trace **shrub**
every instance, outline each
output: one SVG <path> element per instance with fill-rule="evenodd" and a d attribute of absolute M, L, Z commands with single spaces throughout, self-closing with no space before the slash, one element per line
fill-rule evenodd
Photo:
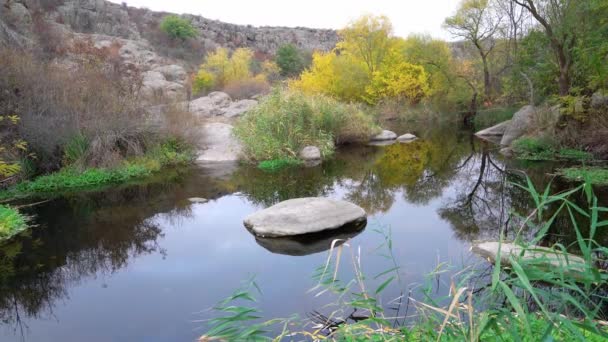
<path fill-rule="evenodd" d="M 196 37 L 197 33 L 196 29 L 192 25 L 187 19 L 183 19 L 176 15 L 167 15 L 162 21 L 160 25 L 160 29 L 173 39 L 179 39 L 183 41 L 187 39 Z"/>
<path fill-rule="evenodd" d="M 277 51 L 275 60 L 277 65 L 279 66 L 281 75 L 287 77 L 291 77 L 299 75 L 303 71 L 305 66 L 303 58 L 301 54 L 295 46 L 291 44 L 287 44 L 280 47 Z"/>
<path fill-rule="evenodd" d="M 270 92 L 270 86 L 264 77 L 257 76 L 257 77 L 241 80 L 229 82 L 223 89 L 222 91 L 230 95 L 231 98 L 236 99 L 246 99 L 251 98 L 256 95 L 264 95 Z"/>
<path fill-rule="evenodd" d="M 513 142 L 513 150 L 519 157 L 523 159 L 534 160 L 551 160 L 555 159 L 556 151 L 554 146 L 551 142 L 546 139 L 530 137 L 523 137 L 518 139 Z"/>
<path fill-rule="evenodd" d="M 297 158 L 297 153 L 304 147 L 310 145 L 316 146 L 321 150 L 322 156 L 326 157 L 333 153 L 335 143 L 342 143 L 363 140 L 367 140 L 377 129 L 371 117 L 365 113 L 357 106 L 344 104 L 327 97 L 319 95 L 315 96 L 306 95 L 300 92 L 275 89 L 271 94 L 262 99 L 258 106 L 245 114 L 235 128 L 236 135 L 244 143 L 246 155 L 250 158 L 256 160 L 290 159 Z"/>

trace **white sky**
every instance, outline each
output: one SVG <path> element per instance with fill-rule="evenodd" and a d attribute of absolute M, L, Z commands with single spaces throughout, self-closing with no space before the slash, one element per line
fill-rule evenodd
<path fill-rule="evenodd" d="M 433 37 L 451 40 L 451 36 L 441 28 L 444 19 L 455 11 L 460 0 L 342 0 L 338 1 L 324 0 L 164 0 L 123 0 L 130 6 L 148 8 L 152 10 L 200 15 L 209 19 L 215 19 L 230 23 L 259 26 L 286 26 L 290 27 L 301 26 L 315 28 L 329 28 L 338 29 L 344 26 L 351 20 L 365 13 L 388 15 L 394 26 L 396 34 L 404 37 L 412 33 L 430 33 Z M 109 0 L 118 3 L 124 2 L 122 0 Z"/>

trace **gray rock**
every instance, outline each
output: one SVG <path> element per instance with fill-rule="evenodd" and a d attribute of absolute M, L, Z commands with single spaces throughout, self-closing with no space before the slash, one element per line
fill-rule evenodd
<path fill-rule="evenodd" d="M 228 94 L 221 92 L 213 92 L 208 95 L 194 100 L 190 102 L 189 107 L 191 112 L 197 115 L 205 117 L 211 117 L 225 114 L 225 109 L 227 109 L 232 103 L 230 96 Z"/>
<path fill-rule="evenodd" d="M 599 92 L 597 92 L 592 95 L 590 104 L 592 109 L 599 109 L 603 108 L 608 107 L 608 95 L 605 95 Z"/>
<path fill-rule="evenodd" d="M 512 157 L 514 156 L 514 152 L 512 148 L 508 147 L 503 147 L 505 148 L 501 148 L 499 152 L 504 156 L 507 157 Z"/>
<path fill-rule="evenodd" d="M 227 108 L 225 108 L 223 116 L 230 118 L 240 116 L 251 109 L 255 107 L 258 103 L 258 101 L 245 99 L 231 103 Z"/>
<path fill-rule="evenodd" d="M 247 217 L 244 221 L 244 225 L 256 235 L 263 237 L 274 237 L 300 235 L 313 233 L 340 228 L 348 224 L 366 221 L 366 214 L 364 210 L 356 205 L 345 201 L 326 199 L 328 198 L 299 198 L 285 201 L 268 208 L 255 213 Z"/>
<path fill-rule="evenodd" d="M 167 81 L 161 72 L 152 70 L 142 74 L 142 89 L 144 96 L 148 97 L 148 98 L 165 96 L 170 99 L 176 99 L 183 98 L 185 92 L 184 85 L 174 82 Z"/>
<path fill-rule="evenodd" d="M 299 155 L 300 159 L 304 160 L 305 161 L 311 161 L 320 160 L 321 158 L 321 153 L 320 149 L 314 146 L 306 146 L 300 151 Z"/>
<path fill-rule="evenodd" d="M 204 146 L 197 159 L 198 162 L 219 162 L 236 161 L 240 159 L 242 152 L 242 146 L 233 134 L 233 126 L 222 123 L 208 123 L 203 126 L 202 139 L 201 144 Z"/>
<path fill-rule="evenodd" d="M 187 73 L 183 67 L 175 64 L 169 65 L 157 66 L 154 70 L 159 72 L 163 74 L 166 80 L 173 82 L 178 82 L 182 83 L 186 81 Z"/>
<path fill-rule="evenodd" d="M 471 251 L 483 257 L 488 259 L 492 262 L 495 262 L 500 250 L 501 265 L 510 265 L 510 257 L 518 258 L 523 253 L 521 257 L 525 260 L 534 260 L 541 267 L 548 269 L 556 267 L 562 268 L 566 268 L 566 274 L 574 276 L 585 272 L 586 268 L 585 260 L 581 257 L 571 254 L 564 254 L 549 248 L 538 246 L 533 246 L 528 248 L 524 251 L 523 247 L 510 243 L 500 243 L 492 240 L 491 242 L 481 242 L 472 244 Z"/>
<path fill-rule="evenodd" d="M 410 142 L 416 140 L 417 138 L 416 136 L 410 133 L 406 133 L 398 137 L 397 140 L 400 142 Z"/>
<path fill-rule="evenodd" d="M 511 121 L 511 123 L 507 128 L 504 133 L 500 143 L 501 146 L 510 146 L 513 141 L 519 138 L 528 132 L 531 128 L 532 123 L 534 118 L 536 114 L 536 107 L 529 105 L 525 105 L 527 106 L 522 107 L 519 111 L 515 113 Z"/>
<path fill-rule="evenodd" d="M 198 197 L 193 197 L 188 199 L 191 203 L 202 204 L 207 203 L 208 201 L 207 199 Z"/>
<path fill-rule="evenodd" d="M 494 136 L 502 136 L 510 125 L 511 124 L 511 120 L 507 120 L 494 126 L 484 129 L 474 134 L 479 137 Z"/>
<path fill-rule="evenodd" d="M 397 134 L 391 131 L 387 130 L 383 130 L 382 132 L 372 137 L 371 137 L 370 141 L 372 142 L 385 141 L 389 140 L 393 140 L 397 139 Z"/>

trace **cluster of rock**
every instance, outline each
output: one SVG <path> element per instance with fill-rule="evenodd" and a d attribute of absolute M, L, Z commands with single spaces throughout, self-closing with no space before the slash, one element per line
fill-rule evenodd
<path fill-rule="evenodd" d="M 379 134 L 375 135 L 370 138 L 370 145 L 387 145 L 392 144 L 396 142 L 405 143 L 409 143 L 414 141 L 418 139 L 414 134 L 408 133 L 399 136 L 394 132 L 387 130 L 382 130 Z"/>
<path fill-rule="evenodd" d="M 256 100 L 248 99 L 233 101 L 229 95 L 223 92 L 212 92 L 206 96 L 190 101 L 187 105 L 189 111 L 200 117 L 206 118 L 221 117 L 228 119 L 231 119 L 242 115 L 242 114 L 256 106 L 258 102 Z"/>

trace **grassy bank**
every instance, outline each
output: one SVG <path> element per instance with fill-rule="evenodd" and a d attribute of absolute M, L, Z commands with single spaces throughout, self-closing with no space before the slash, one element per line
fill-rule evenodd
<path fill-rule="evenodd" d="M 275 89 L 271 94 L 263 98 L 258 106 L 244 115 L 235 128 L 236 135 L 243 142 L 245 155 L 250 159 L 256 161 L 281 160 L 297 159 L 298 154 L 301 149 L 311 145 L 319 148 L 324 159 L 334 153 L 335 145 L 352 142 L 365 141 L 373 134 L 379 131 L 371 115 L 367 114 L 360 106 L 342 103 L 328 97 L 319 95 L 306 95 L 300 92 Z"/>
<path fill-rule="evenodd" d="M 571 181 L 586 182 L 596 185 L 604 186 L 608 186 L 608 168 L 592 167 L 572 167 L 559 170 L 558 173 L 563 177 Z"/>
<path fill-rule="evenodd" d="M 568 161 L 589 161 L 594 159 L 593 154 L 582 150 L 558 146 L 553 142 L 545 138 L 526 137 L 522 137 L 513 142 L 513 151 L 515 152 L 518 159 L 537 161 L 557 161 L 561 160 Z"/>
<path fill-rule="evenodd" d="M 153 148 L 147 153 L 139 157 L 125 160 L 115 167 L 111 168 L 88 168 L 81 170 L 75 165 L 68 166 L 54 173 L 37 177 L 30 181 L 24 181 L 0 192 L 0 200 L 5 200 L 28 197 L 37 195 L 42 196 L 80 190 L 87 190 L 110 185 L 123 183 L 132 180 L 148 176 L 159 171 L 164 167 L 189 163 L 193 158 L 193 151 L 172 143 L 166 143 Z"/>
<path fill-rule="evenodd" d="M 16 209 L 9 206 L 4 205 L 0 205 L 0 241 L 7 239 L 28 228 L 27 217 L 23 215 Z"/>
<path fill-rule="evenodd" d="M 480 260 L 479 264 L 457 269 L 442 263 L 428 275 L 427 282 L 415 290 L 400 277 L 403 272 L 394 256 L 390 232 L 378 230 L 385 242 L 376 250 L 387 263 L 387 270 L 371 276 L 363 274 L 361 265 L 363 256 L 359 248 L 348 243 L 331 249 L 325 263 L 316 269 L 313 279 L 317 285 L 310 290 L 310 295 L 328 300 L 327 304 L 303 318 L 296 315 L 286 319 L 260 320 L 261 313 L 255 306 L 255 294 L 260 288 L 252 280 L 214 307 L 214 317 L 208 321 L 208 330 L 200 341 L 225 340 L 234 341 L 309 340 L 342 341 L 606 341 L 608 334 L 605 309 L 608 302 L 606 287 L 608 275 L 604 265 L 608 257 L 608 249 L 594 240 L 599 229 L 608 224 L 604 215 L 608 208 L 600 207 L 590 184 L 586 183 L 574 189 L 551 195 L 549 189 L 538 191 L 528 179 L 527 184 L 518 186 L 529 193 L 537 207 L 529 213 L 513 214 L 506 229 L 517 231 L 514 242 L 522 248 L 522 252 L 510 254 L 506 259 L 499 253 L 492 268 L 488 269 L 486 260 Z M 568 247 L 558 244 L 551 246 L 552 252 L 543 256 L 523 257 L 544 240 L 559 215 L 571 221 L 576 234 L 576 241 Z M 582 261 L 554 263 L 558 259 L 565 260 L 571 256 L 566 250 L 579 255 Z M 387 298 L 386 290 L 390 287 L 402 294 L 397 298 Z M 439 288 L 439 276 L 444 282 L 448 276 L 449 289 Z M 342 281 L 337 275 L 352 274 L 352 280 Z M 583 206 L 575 204 L 575 197 L 586 200 Z M 523 233 L 528 226 L 535 234 L 531 236 Z M 561 258 L 553 259 L 553 253 Z"/>

